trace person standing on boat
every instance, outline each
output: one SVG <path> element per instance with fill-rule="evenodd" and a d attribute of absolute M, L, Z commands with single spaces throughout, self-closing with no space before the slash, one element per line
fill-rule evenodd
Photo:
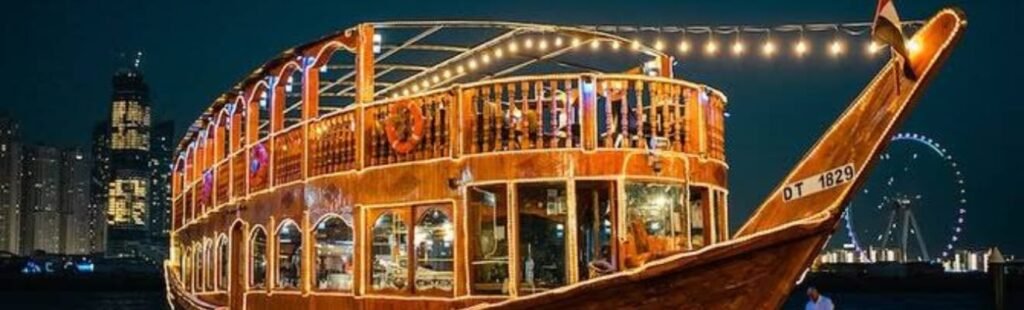
<path fill-rule="evenodd" d="M 805 307 L 805 310 L 833 310 L 834 306 L 830 298 L 820 294 L 815 287 L 809 287 L 807 290 L 807 295 L 809 299 Z"/>

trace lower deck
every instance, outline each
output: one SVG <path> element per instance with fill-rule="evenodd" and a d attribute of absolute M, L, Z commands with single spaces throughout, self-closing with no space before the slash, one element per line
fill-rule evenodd
<path fill-rule="evenodd" d="M 649 155 L 638 151 L 599 152 L 592 154 L 567 151 L 445 161 L 323 178 L 272 189 L 211 213 L 174 233 L 173 256 L 168 268 L 179 290 L 212 307 L 245 304 L 245 309 L 268 309 L 306 305 L 314 308 L 360 306 L 443 309 L 537 294 L 620 271 L 636 268 L 656 258 L 697 249 L 729 239 L 724 163 L 682 154 Z M 459 171 L 453 178 L 437 171 Z"/>

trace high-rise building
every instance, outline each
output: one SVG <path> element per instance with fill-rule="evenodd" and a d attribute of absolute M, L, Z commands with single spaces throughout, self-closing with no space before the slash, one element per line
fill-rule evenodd
<path fill-rule="evenodd" d="M 77 149 L 68 149 L 61 153 L 60 178 L 60 207 L 61 223 L 60 227 L 61 239 L 61 253 L 68 254 L 91 254 L 89 231 L 89 211 L 90 197 L 89 192 L 90 172 L 88 159 L 84 151 Z"/>
<path fill-rule="evenodd" d="M 21 253 L 29 253 L 40 250 L 50 253 L 61 253 L 60 230 L 60 194 L 59 190 L 61 157 L 58 149 L 53 147 L 36 145 L 24 147 L 22 188 L 23 192 L 21 227 Z"/>
<path fill-rule="evenodd" d="M 148 87 L 144 80 L 137 58 L 133 64 L 116 72 L 112 80 L 113 88 L 109 136 L 110 176 L 107 191 L 108 256 L 136 256 L 148 236 L 147 231 L 151 174 L 149 170 L 149 162 L 151 119 Z"/>
<path fill-rule="evenodd" d="M 19 141 L 19 128 L 17 123 L 11 118 L 5 115 L 0 115 L 0 251 L 15 253 L 20 253 L 20 235 L 21 175 L 22 171 L 21 158 L 21 147 Z"/>
<path fill-rule="evenodd" d="M 149 217 L 149 230 L 153 238 L 161 241 L 166 239 L 170 232 L 171 208 L 171 180 L 170 176 L 172 164 L 171 160 L 174 150 L 174 121 L 165 121 L 156 124 L 153 128 L 150 145 L 150 170 L 152 174 L 150 180 L 151 191 Z"/>
<path fill-rule="evenodd" d="M 88 227 L 89 253 L 106 253 L 107 209 L 109 183 L 111 179 L 109 147 L 109 134 L 110 126 L 108 121 L 102 121 L 95 126 L 92 135 L 92 164 L 90 184 L 90 203 L 88 209 L 88 217 L 89 223 Z"/>

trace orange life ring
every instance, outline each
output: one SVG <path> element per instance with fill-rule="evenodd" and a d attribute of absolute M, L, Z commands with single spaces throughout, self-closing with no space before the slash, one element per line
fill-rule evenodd
<path fill-rule="evenodd" d="M 421 110 L 419 104 L 412 100 L 404 100 L 392 104 L 389 108 L 389 118 L 385 125 L 385 132 L 391 148 L 400 154 L 405 154 L 411 152 L 423 137 L 424 123 L 424 118 Z"/>

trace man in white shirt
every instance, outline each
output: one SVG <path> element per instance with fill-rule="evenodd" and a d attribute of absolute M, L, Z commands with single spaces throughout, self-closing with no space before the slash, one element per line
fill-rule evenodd
<path fill-rule="evenodd" d="M 833 310 L 834 306 L 830 298 L 820 294 L 815 287 L 809 287 L 807 291 L 807 296 L 810 298 L 805 307 L 805 310 Z"/>

